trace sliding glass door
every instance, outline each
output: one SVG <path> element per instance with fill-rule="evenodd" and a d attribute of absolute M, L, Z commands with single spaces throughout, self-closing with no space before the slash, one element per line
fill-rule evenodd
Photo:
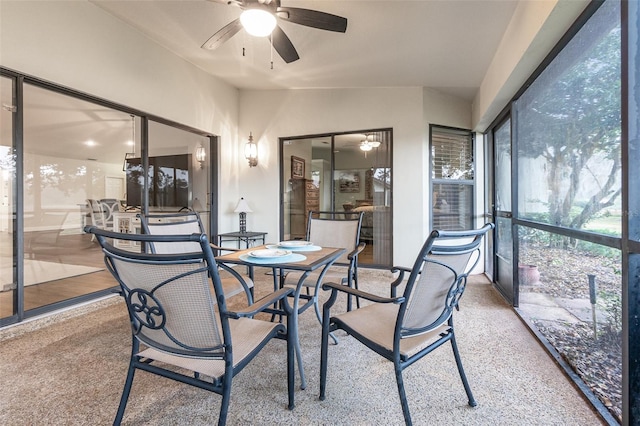
<path fill-rule="evenodd" d="M 495 234 L 495 282 L 497 288 L 509 302 L 517 304 L 517 294 L 514 290 L 513 267 L 512 205 L 511 166 L 511 120 L 507 119 L 493 131 L 494 151 L 494 157 L 493 162 L 494 166 L 495 186 L 494 214 L 496 227 Z"/>
<path fill-rule="evenodd" d="M 308 211 L 345 211 L 364 212 L 360 239 L 368 245 L 359 258 L 359 263 L 374 266 L 390 266 L 392 261 L 392 183 L 391 160 L 392 130 L 384 129 L 349 133 L 331 134 L 281 140 L 282 194 L 281 239 L 303 239 L 306 234 Z"/>
<path fill-rule="evenodd" d="M 125 194 L 125 175 L 123 161 L 126 152 L 134 151 L 135 117 L 123 112 L 30 84 L 24 84 L 24 140 L 23 144 L 24 184 L 23 190 L 24 250 L 24 311 L 36 310 L 55 303 L 107 289 L 116 285 L 104 270 L 104 261 L 99 247 L 83 229 L 86 224 L 113 229 L 113 212 L 120 210 Z"/>
<path fill-rule="evenodd" d="M 149 141 L 148 146 L 149 168 L 149 212 L 172 212 L 190 210 L 198 212 L 208 233 L 210 218 L 211 169 L 210 164 L 211 154 L 210 137 L 173 127 L 154 121 L 149 121 Z"/>
<path fill-rule="evenodd" d="M 210 213 L 216 205 L 213 189 L 216 182 L 211 165 L 216 163 L 216 139 L 212 135 L 153 116 L 141 116 L 103 100 L 12 72 L 0 68 L 0 98 L 0 279 L 0 325 L 15 323 L 31 317 L 109 294 L 116 283 L 106 269 L 100 247 L 91 234 L 84 233 L 84 227 L 90 225 L 113 231 L 140 232 L 138 213 L 148 211 L 196 210 L 200 214 L 209 233 L 215 233 L 215 216 Z"/>

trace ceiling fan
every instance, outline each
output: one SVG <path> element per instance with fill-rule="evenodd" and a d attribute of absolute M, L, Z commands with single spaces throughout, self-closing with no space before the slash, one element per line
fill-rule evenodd
<path fill-rule="evenodd" d="M 246 21 L 252 17 L 248 16 L 252 14 L 260 15 L 267 20 L 271 21 L 271 26 L 258 36 L 265 36 L 270 35 L 273 47 L 287 64 L 298 60 L 299 56 L 291 41 L 277 23 L 277 19 L 283 20 L 301 25 L 318 29 L 336 32 L 346 32 L 347 24 L 347 19 L 339 16 L 314 10 L 291 7 L 282 7 L 280 0 L 208 0 L 215 2 L 237 6 L 244 10 L 242 15 L 225 26 L 208 39 L 201 47 L 205 49 L 213 50 L 217 48 L 244 28 L 251 34 Z"/>

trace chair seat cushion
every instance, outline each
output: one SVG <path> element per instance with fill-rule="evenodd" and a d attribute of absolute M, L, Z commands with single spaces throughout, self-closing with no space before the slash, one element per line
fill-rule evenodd
<path fill-rule="evenodd" d="M 242 318 L 235 320 L 229 320 L 229 324 L 232 337 L 233 347 L 233 365 L 235 367 L 253 351 L 257 347 L 270 337 L 275 328 L 283 328 L 282 324 L 246 318 Z M 196 372 L 218 379 L 224 375 L 224 360 L 220 359 L 208 359 L 180 356 L 157 350 L 152 348 L 147 348 L 136 355 Z"/>
<path fill-rule="evenodd" d="M 347 279 L 347 269 L 341 270 L 339 269 L 335 270 L 332 268 L 326 272 L 323 278 L 323 282 L 334 282 L 341 283 Z M 299 280 L 303 273 L 302 271 L 291 271 L 286 274 L 284 282 L 284 286 L 296 287 Z M 321 272 L 322 271 L 314 271 L 309 273 L 303 284 L 306 287 L 315 287 Z"/>
<path fill-rule="evenodd" d="M 395 327 L 399 309 L 399 305 L 388 303 L 377 303 L 336 316 L 332 318 L 332 322 L 336 322 L 339 326 L 343 325 L 378 345 L 383 347 L 392 352 Z M 420 335 L 400 339 L 400 352 L 403 357 L 410 357 L 418 352 L 432 342 L 437 339 L 440 333 L 447 332 L 450 328 L 446 323 L 431 331 Z"/>

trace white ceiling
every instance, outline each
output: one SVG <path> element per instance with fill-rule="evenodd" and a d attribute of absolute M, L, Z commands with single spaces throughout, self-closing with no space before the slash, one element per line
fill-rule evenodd
<path fill-rule="evenodd" d="M 312 9 L 345 17 L 349 20 L 346 34 L 329 32 L 280 21 L 281 27 L 292 41 L 300 57 L 298 61 L 286 65 L 274 51 L 274 70 L 270 69 L 271 48 L 267 39 L 251 37 L 242 31 L 214 52 L 200 47 L 211 35 L 239 16 L 241 11 L 238 7 L 205 0 L 164 0 L 160 1 L 138 0 L 88 0 L 107 12 L 119 18 L 187 61 L 241 89 L 325 88 L 406 87 L 428 87 L 471 101 L 476 93 L 516 7 L 517 0 L 321 0 L 312 1 L 281 0 L 282 6 Z M 246 47 L 246 56 L 242 56 L 242 48 Z"/>
<path fill-rule="evenodd" d="M 212 34 L 240 15 L 240 8 L 206 0 L 88 0 L 93 4 L 118 17 L 189 62 L 241 89 L 407 87 L 428 87 L 471 101 L 475 95 L 517 4 L 517 0 L 385 0 L 319 0 L 313 1 L 281 0 L 284 6 L 313 9 L 342 16 L 349 20 L 346 34 L 329 32 L 280 21 L 282 27 L 294 44 L 301 59 L 287 65 L 274 52 L 274 70 L 270 69 L 270 47 L 267 39 L 258 39 L 240 32 L 215 52 L 199 48 Z M 74 99 L 31 88 L 27 97 L 30 114 L 24 121 L 30 125 L 25 131 L 30 140 L 47 140 L 48 144 L 37 144 L 37 152 L 44 155 L 112 162 L 121 161 L 122 153 L 131 149 L 126 144 L 131 138 L 131 119 L 128 115 Z M 9 115 L 2 114 L 2 133 L 10 132 Z M 108 137 L 121 145 L 117 150 L 102 140 Z M 72 120 L 72 125 L 59 127 L 59 122 Z M 95 146 L 86 146 L 89 139 L 95 142 Z M 248 53 L 242 57 L 243 45 Z M 76 136 L 79 132 L 83 135 L 81 140 Z"/>

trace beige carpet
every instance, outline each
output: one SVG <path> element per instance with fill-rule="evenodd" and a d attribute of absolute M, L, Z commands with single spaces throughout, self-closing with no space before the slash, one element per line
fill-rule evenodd
<path fill-rule="evenodd" d="M 469 408 L 449 345 L 439 349 L 405 371 L 405 385 L 415 425 L 597 425 L 602 423 L 558 368 L 490 285 L 477 277 L 469 287 L 461 302 L 461 311 L 456 313 L 458 343 L 469 380 L 479 405 L 475 408 Z M 126 372 L 130 345 L 129 327 L 123 303 L 114 298 L 96 304 L 97 308 L 84 308 L 63 314 L 52 324 L 51 318 L 0 331 L 0 375 L 2 382 L 2 397 L 0 401 L 0 425 L 46 424 L 61 425 L 111 424 L 116 411 Z M 287 411 L 285 342 L 274 341 L 234 380 L 228 425 L 395 425 L 403 422 L 392 365 L 350 338 L 343 335 L 338 346 L 330 346 L 327 399 L 318 401 L 320 328 L 312 311 L 301 315 L 301 340 L 308 384 L 307 390 L 296 389 L 296 409 Z M 220 396 L 138 371 L 123 423 L 134 425 L 207 425 L 217 423 Z M 389 279 L 383 272 L 360 269 L 362 288 L 385 295 Z M 257 273 L 257 292 L 264 292 L 271 287 L 271 277 Z"/>
<path fill-rule="evenodd" d="M 26 286 L 87 274 L 103 270 L 103 268 L 98 268 L 86 266 L 44 261 L 24 259 L 24 282 Z M 10 261 L 0 263 L 0 291 L 5 291 L 13 289 L 13 270 Z"/>

